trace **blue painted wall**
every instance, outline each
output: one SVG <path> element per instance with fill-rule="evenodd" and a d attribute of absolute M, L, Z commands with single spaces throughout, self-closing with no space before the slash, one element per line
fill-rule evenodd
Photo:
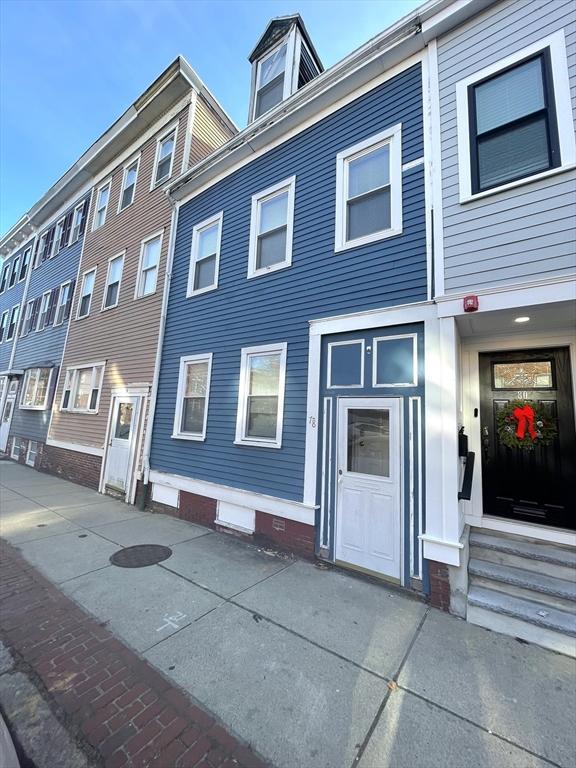
<path fill-rule="evenodd" d="M 10 310 L 16 303 L 21 305 L 26 283 L 25 277 L 22 281 L 18 282 L 11 288 L 6 290 L 0 294 L 0 318 L 6 309 Z M 16 335 L 16 333 L 13 340 L 0 342 L 0 371 L 7 369 L 9 364 L 13 345 Z M 10 258 L 5 260 L 0 270 L 0 274 L 3 269 L 5 264 L 10 265 L 8 275 L 15 259 L 22 256 L 25 250 L 33 244 L 34 239 L 31 238 L 20 248 L 11 255 Z M 30 262 L 28 269 L 32 268 Z M 18 271 L 21 271 L 19 266 Z"/>
<path fill-rule="evenodd" d="M 14 368 L 25 370 L 34 367 L 50 367 L 55 369 L 52 375 L 51 386 L 46 409 L 41 411 L 15 408 L 10 433 L 17 436 L 44 442 L 47 434 L 53 397 L 59 368 L 62 358 L 69 320 L 57 326 L 50 325 L 39 331 L 33 331 L 19 338 L 14 359 Z M 64 248 L 51 258 L 44 261 L 32 271 L 26 298 L 26 302 L 39 298 L 42 294 L 56 288 L 66 281 L 76 280 L 84 236 L 83 234 L 76 242 Z M 75 201 L 64 213 L 58 216 L 58 220 L 68 213 L 90 195 Z M 22 379 L 17 397 L 17 405 L 20 401 Z M 44 229 L 49 229 L 55 222 Z"/>
<path fill-rule="evenodd" d="M 156 469 L 294 500 L 302 500 L 303 487 L 309 319 L 417 301 L 426 299 L 425 213 L 423 164 L 403 173 L 403 232 L 401 236 L 334 254 L 336 153 L 395 124 L 402 123 L 402 163 L 408 163 L 423 156 L 421 71 L 419 64 L 378 87 L 233 174 L 182 206 L 180 210 L 152 446 L 151 467 Z M 288 341 L 286 387 L 282 449 L 278 450 L 234 445 L 241 347 Z M 296 174 L 293 256 L 292 267 L 250 280 L 246 279 L 252 194 Z M 214 353 L 206 441 L 202 443 L 171 439 L 180 355 Z M 197 297 L 185 298 L 193 225 L 222 210 L 224 214 L 218 290 Z"/>

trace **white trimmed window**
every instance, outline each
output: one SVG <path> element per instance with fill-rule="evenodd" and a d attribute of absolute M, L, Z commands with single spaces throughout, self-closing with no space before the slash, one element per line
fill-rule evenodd
<path fill-rule="evenodd" d="M 60 286 L 60 288 L 56 310 L 54 324 L 56 326 L 61 325 L 63 321 L 68 319 L 71 300 L 71 281 L 67 281 Z"/>
<path fill-rule="evenodd" d="M 98 189 L 92 230 L 95 230 L 102 226 L 105 222 L 108 205 L 109 201 L 111 182 L 109 181 Z"/>
<path fill-rule="evenodd" d="M 292 262 L 292 251 L 295 185 L 295 176 L 255 194 L 252 198 L 248 274 L 248 278 L 254 277 L 290 266 Z"/>
<path fill-rule="evenodd" d="M 134 200 L 139 164 L 139 158 L 137 158 L 124 167 L 123 179 L 122 183 L 121 192 L 119 199 L 119 205 L 118 212 L 119 212 L 130 206 Z"/>
<path fill-rule="evenodd" d="M 41 410 L 45 411 L 49 392 L 52 368 L 35 368 L 28 369 L 25 373 L 20 403 L 20 409 Z"/>
<path fill-rule="evenodd" d="M 42 330 L 46 326 L 49 312 L 50 304 L 51 291 L 47 291 L 42 295 L 36 328 L 35 330 L 38 331 Z"/>
<path fill-rule="evenodd" d="M 8 323 L 8 319 L 9 311 L 5 310 L 2 314 L 0 318 L 0 343 L 5 340 L 5 336 L 7 329 Z"/>
<path fill-rule="evenodd" d="M 64 245 L 62 241 L 64 232 L 65 224 L 65 218 L 63 218 L 57 222 L 56 227 L 54 241 L 53 250 L 51 255 L 57 254 Z"/>
<path fill-rule="evenodd" d="M 206 435 L 208 408 L 212 360 L 212 354 L 181 357 L 179 374 L 177 398 L 175 413 L 174 429 L 172 437 L 193 440 L 204 440 Z"/>
<path fill-rule="evenodd" d="M 83 220 L 85 216 L 85 203 L 82 203 L 75 207 L 72 220 L 72 224 L 71 235 L 69 244 L 73 244 L 79 239 L 81 232 L 82 228 Z"/>
<path fill-rule="evenodd" d="M 15 334 L 18 320 L 19 310 L 19 303 L 11 309 L 7 326 L 6 341 L 9 341 L 13 339 Z"/>
<path fill-rule="evenodd" d="M 24 336 L 28 334 L 32 329 L 32 321 L 34 305 L 34 300 L 28 301 L 26 306 L 24 318 L 22 326 L 21 335 Z"/>
<path fill-rule="evenodd" d="M 152 188 L 162 182 L 166 181 L 171 176 L 176 144 L 176 127 L 173 127 L 157 141 L 155 168 L 152 178 Z"/>
<path fill-rule="evenodd" d="M 38 442 L 30 440 L 28 444 L 26 456 L 26 465 L 34 467 L 36 459 L 38 452 Z"/>
<path fill-rule="evenodd" d="M 10 268 L 10 263 L 3 265 L 0 281 L 0 293 L 4 292 L 6 289 L 8 279 L 8 275 Z"/>
<path fill-rule="evenodd" d="M 85 273 L 83 277 L 79 303 L 78 302 L 77 319 L 80 319 L 89 315 L 94 287 L 96 272 L 96 268 Z"/>
<path fill-rule="evenodd" d="M 105 287 L 104 292 L 102 310 L 113 308 L 118 305 L 120 288 L 123 270 L 124 254 L 121 254 L 109 260 Z"/>
<path fill-rule="evenodd" d="M 339 251 L 377 241 L 402 233 L 402 172 L 401 149 L 401 125 L 398 124 L 338 154 L 336 173 L 336 217 L 335 250 Z"/>
<path fill-rule="evenodd" d="M 188 281 L 187 296 L 191 297 L 217 288 L 221 245 L 223 211 L 198 224 L 193 229 L 190 266 Z"/>
<path fill-rule="evenodd" d="M 286 40 L 259 61 L 257 67 L 253 119 L 257 118 L 275 106 L 290 94 L 290 77 L 286 77 L 288 44 Z"/>
<path fill-rule="evenodd" d="M 20 456 L 20 444 L 21 442 L 19 437 L 13 437 L 11 451 L 11 459 L 18 461 Z"/>
<path fill-rule="evenodd" d="M 17 279 L 18 273 L 18 269 L 20 261 L 20 256 L 16 256 L 12 261 L 9 281 L 8 284 L 8 288 L 12 288 L 15 284 Z"/>
<path fill-rule="evenodd" d="M 18 280 L 20 282 L 25 279 L 30 261 L 32 249 L 31 247 L 25 250 L 22 259 Z"/>
<path fill-rule="evenodd" d="M 235 443 L 266 447 L 281 448 L 282 435 L 287 343 L 242 348 L 236 433 Z"/>
<path fill-rule="evenodd" d="M 158 233 L 142 241 L 138 277 L 136 291 L 136 298 L 144 297 L 155 293 L 156 289 L 163 236 L 163 233 Z"/>
<path fill-rule="evenodd" d="M 98 409 L 104 368 L 104 363 L 99 363 L 91 366 L 68 368 L 66 373 L 60 410 L 67 410 L 77 412 L 96 413 Z"/>
<path fill-rule="evenodd" d="M 576 162 L 576 147 L 570 106 L 570 90 L 564 30 L 559 31 L 487 67 L 456 84 L 460 202 L 529 182 L 571 166 Z"/>

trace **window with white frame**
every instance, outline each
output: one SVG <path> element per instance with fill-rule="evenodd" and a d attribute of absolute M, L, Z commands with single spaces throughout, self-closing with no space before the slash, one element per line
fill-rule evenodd
<path fill-rule="evenodd" d="M 284 42 L 265 57 L 258 64 L 256 78 L 256 87 L 254 105 L 254 120 L 282 101 L 284 97 L 286 73 L 287 42 Z"/>
<path fill-rule="evenodd" d="M 0 343 L 5 340 L 6 330 L 7 332 L 9 310 L 5 310 L 2 314 L 0 318 Z"/>
<path fill-rule="evenodd" d="M 141 248 L 139 271 L 136 296 L 138 298 L 144 297 L 155 293 L 156 289 L 163 235 L 160 233 L 142 241 Z"/>
<path fill-rule="evenodd" d="M 5 292 L 8 280 L 8 275 L 10 268 L 10 264 L 8 263 L 3 266 L 1 275 L 0 280 L 0 293 Z"/>
<path fill-rule="evenodd" d="M 18 320 L 19 310 L 19 305 L 15 305 L 10 312 L 7 329 L 6 337 L 6 341 L 12 340 L 15 334 Z"/>
<path fill-rule="evenodd" d="M 20 438 L 16 437 L 13 437 L 11 451 L 11 458 L 14 460 L 19 460 L 20 454 Z"/>
<path fill-rule="evenodd" d="M 277 448 L 281 448 L 284 398 L 287 344 L 283 343 L 242 349 L 236 433 L 235 443 Z"/>
<path fill-rule="evenodd" d="M 402 233 L 402 194 L 401 125 L 399 124 L 337 154 L 336 195 L 336 225 L 335 250 L 339 251 L 379 240 Z"/>
<path fill-rule="evenodd" d="M 25 311 L 24 318 L 22 325 L 21 334 L 23 336 L 27 335 L 32 329 L 32 321 L 34 305 L 34 299 L 27 302 Z"/>
<path fill-rule="evenodd" d="M 41 299 L 40 306 L 36 328 L 35 331 L 40 331 L 46 326 L 49 312 L 51 292 L 49 291 L 43 294 Z"/>
<path fill-rule="evenodd" d="M 34 467 L 35 463 L 38 452 L 38 441 L 28 441 L 28 446 L 26 456 L 26 465 Z"/>
<path fill-rule="evenodd" d="M 105 223 L 106 216 L 109 200 L 111 183 L 110 181 L 100 187 L 97 194 L 93 225 L 93 230 L 97 229 Z"/>
<path fill-rule="evenodd" d="M 252 198 L 250 242 L 249 250 L 248 278 L 253 277 L 290 266 L 292 261 L 292 250 L 295 186 L 295 177 L 290 178 L 256 194 Z"/>
<path fill-rule="evenodd" d="M 10 276 L 8 284 L 8 288 L 12 288 L 15 284 L 17 280 L 19 263 L 20 263 L 20 257 L 16 256 L 13 260 L 11 266 Z"/>
<path fill-rule="evenodd" d="M 97 413 L 99 400 L 101 390 L 104 367 L 103 362 L 90 366 L 68 368 L 66 372 L 61 404 L 61 410 L 67 410 L 76 412 Z"/>
<path fill-rule="evenodd" d="M 222 231 L 223 213 L 221 212 L 194 226 L 193 231 L 187 293 L 188 297 L 206 292 L 217 288 Z"/>
<path fill-rule="evenodd" d="M 124 254 L 121 254 L 109 260 L 106 282 L 104 292 L 102 309 L 109 309 L 117 306 L 119 299 L 119 294 L 124 262 Z"/>
<path fill-rule="evenodd" d="M 156 154 L 156 159 L 155 172 L 153 176 L 153 186 L 158 184 L 170 178 L 172 172 L 172 168 L 175 150 L 176 136 L 176 130 L 175 128 L 158 140 Z"/>
<path fill-rule="evenodd" d="M 77 314 L 77 319 L 80 319 L 89 315 L 94 287 L 96 273 L 96 269 L 94 269 L 84 274 L 82 284 Z"/>
<path fill-rule="evenodd" d="M 83 222 L 86 214 L 85 207 L 85 203 L 82 203 L 75 207 L 73 214 L 70 240 L 70 244 L 75 243 L 79 238 L 81 234 Z"/>
<path fill-rule="evenodd" d="M 54 324 L 55 326 L 60 325 L 66 320 L 68 319 L 69 315 L 71 299 L 71 281 L 67 281 L 60 286 L 57 305 L 56 308 Z"/>
<path fill-rule="evenodd" d="M 30 261 L 31 254 L 32 248 L 30 247 L 25 250 L 22 259 L 18 280 L 20 282 L 25 279 Z"/>
<path fill-rule="evenodd" d="M 65 222 L 65 218 L 63 218 L 57 222 L 56 227 L 54 241 L 54 246 L 52 255 L 57 254 L 62 247 L 62 239 L 64 232 Z"/>
<path fill-rule="evenodd" d="M 564 105 L 571 103 L 564 32 L 560 31 L 525 48 L 457 83 L 456 88 L 458 131 L 458 154 L 460 197 L 462 202 L 478 194 L 494 192 L 502 187 L 521 184 L 576 162 L 576 146 L 571 115 Z"/>
<path fill-rule="evenodd" d="M 123 178 L 119 203 L 119 212 L 131 205 L 134 199 L 139 165 L 139 159 L 137 159 L 128 164 L 124 169 Z"/>
<path fill-rule="evenodd" d="M 46 409 L 52 370 L 51 368 L 35 368 L 29 369 L 25 372 L 20 403 L 20 409 L 41 410 Z"/>
<path fill-rule="evenodd" d="M 174 426 L 173 437 L 195 440 L 205 440 L 206 432 L 212 360 L 212 354 L 205 354 L 182 357 L 180 363 L 178 387 Z"/>

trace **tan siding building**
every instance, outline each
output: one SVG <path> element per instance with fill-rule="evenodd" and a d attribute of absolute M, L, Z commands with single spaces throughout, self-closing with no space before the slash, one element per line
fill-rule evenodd
<path fill-rule="evenodd" d="M 43 468 L 73 480 L 133 500 L 140 471 L 143 442 L 156 357 L 173 209 L 164 190 L 164 185 L 233 136 L 237 130 L 210 94 L 191 83 L 181 63 L 173 79 L 152 96 L 165 106 L 155 122 L 146 124 L 130 143 L 118 142 L 118 152 L 96 177 L 90 204 L 88 224 L 74 297 L 71 320 L 55 396 Z M 184 81 L 174 89 L 176 79 Z M 176 96 L 168 102 L 171 90 Z"/>

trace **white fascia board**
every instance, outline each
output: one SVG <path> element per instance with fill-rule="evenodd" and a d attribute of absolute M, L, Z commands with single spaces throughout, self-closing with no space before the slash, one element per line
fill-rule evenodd
<path fill-rule="evenodd" d="M 315 522 L 315 506 L 230 487 L 210 482 L 159 471 L 151 469 L 148 477 L 151 482 L 156 483 L 183 491 L 234 504 L 299 522 L 313 526 Z"/>

